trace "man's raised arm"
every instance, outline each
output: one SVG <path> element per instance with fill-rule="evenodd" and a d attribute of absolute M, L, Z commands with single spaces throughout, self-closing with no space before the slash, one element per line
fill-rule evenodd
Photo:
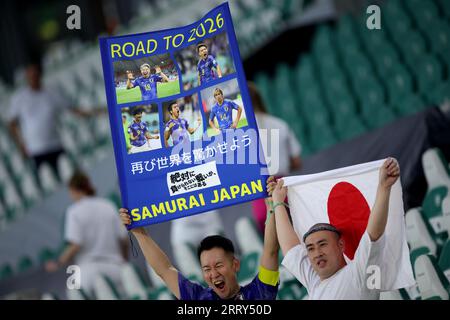
<path fill-rule="evenodd" d="M 180 300 L 180 292 L 178 282 L 178 271 L 172 264 L 167 256 L 148 234 L 144 228 L 136 228 L 131 230 L 131 231 L 137 240 L 142 251 L 147 261 L 154 270 L 162 279 L 173 294 Z M 131 220 L 127 209 L 121 208 L 119 211 L 122 222 L 126 225 L 130 224 Z"/>
<path fill-rule="evenodd" d="M 378 240 L 383 235 L 387 223 L 390 194 L 392 185 L 396 182 L 400 174 L 399 164 L 395 158 L 388 158 L 383 164 L 380 169 L 379 180 L 375 202 L 368 220 L 367 231 L 372 242 Z"/>
<path fill-rule="evenodd" d="M 269 182 L 268 189 L 269 195 L 272 194 L 274 210 L 275 222 L 276 228 L 276 232 L 278 239 L 279 244 L 282 250 L 283 256 L 285 256 L 289 250 L 299 244 L 300 244 L 300 240 L 297 235 L 290 221 L 285 205 L 284 205 L 287 194 L 287 187 L 283 187 L 283 180 L 279 179 L 277 183 L 275 182 Z"/>

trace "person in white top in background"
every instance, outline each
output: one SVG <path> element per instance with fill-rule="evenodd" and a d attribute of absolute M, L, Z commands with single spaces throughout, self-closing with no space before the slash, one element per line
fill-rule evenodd
<path fill-rule="evenodd" d="M 400 174 L 400 170 L 397 160 L 389 157 L 380 168 L 379 181 L 375 202 L 370 214 L 366 230 L 360 241 L 353 260 L 346 262 L 344 255 L 345 244 L 340 231 L 328 223 L 319 223 L 312 226 L 303 236 L 303 241 L 300 240 L 291 223 L 284 203 L 287 193 L 287 188 L 283 186 L 283 180 L 268 183 L 268 193 L 272 195 L 277 234 L 284 258 L 282 263 L 302 284 L 308 291 L 309 299 L 326 300 L 343 299 L 348 300 L 379 299 L 380 290 L 376 288 L 369 288 L 367 281 L 370 274 L 368 267 L 381 265 L 382 252 L 385 246 L 385 240 L 384 233 L 388 218 L 388 210 L 391 187 L 397 180 Z"/>
<path fill-rule="evenodd" d="M 122 265 L 128 258 L 128 245 L 127 232 L 117 214 L 117 208 L 111 201 L 95 196 L 95 191 L 89 179 L 84 173 L 76 172 L 71 178 L 68 183 L 70 195 L 74 203 L 68 207 L 66 214 L 64 236 L 67 245 L 56 261 L 51 261 L 46 264 L 46 271 L 52 272 L 71 263 L 79 265 L 81 274 L 81 288 L 90 296 L 94 296 L 93 290 L 96 277 L 100 275 L 104 275 L 110 278 L 116 286 L 119 292 L 123 292 L 120 275 Z"/>
<path fill-rule="evenodd" d="M 9 111 L 7 116 L 12 137 L 17 145 L 23 156 L 33 160 L 36 170 L 44 163 L 48 163 L 59 177 L 57 170 L 57 159 L 64 151 L 60 135 L 58 131 L 58 123 L 59 117 L 65 110 L 69 110 L 80 116 L 90 116 L 106 112 L 105 107 L 96 111 L 86 111 L 76 107 L 72 107 L 69 100 L 65 98 L 56 90 L 52 90 L 43 87 L 42 80 L 41 67 L 38 62 L 32 62 L 26 68 L 26 72 L 27 86 L 15 92 L 11 98 Z"/>
<path fill-rule="evenodd" d="M 254 111 L 264 152 L 265 158 L 268 163 L 269 174 L 278 177 L 287 176 L 290 172 L 301 169 L 301 145 L 288 125 L 285 121 L 272 115 L 268 114 L 260 92 L 253 82 L 248 82 L 249 93 Z M 267 210 L 264 199 L 260 199 L 252 202 L 252 209 L 254 218 L 260 231 L 264 234 L 265 219 Z M 271 136 L 272 129 L 278 130 L 278 141 L 272 141 Z M 277 154 L 272 154 L 274 150 L 275 145 L 279 148 Z M 268 154 L 269 150 L 272 153 Z"/>

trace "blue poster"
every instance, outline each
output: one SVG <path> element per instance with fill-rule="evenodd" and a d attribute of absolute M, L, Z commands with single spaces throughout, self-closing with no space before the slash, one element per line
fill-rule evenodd
<path fill-rule="evenodd" d="M 158 223 L 256 199 L 266 197 L 265 186 L 267 171 L 237 43 L 228 4 L 224 3 L 211 11 L 198 21 L 188 26 L 152 32 L 122 36 L 101 38 L 100 45 L 112 138 L 123 206 L 129 209 L 132 220 L 131 228 Z"/>

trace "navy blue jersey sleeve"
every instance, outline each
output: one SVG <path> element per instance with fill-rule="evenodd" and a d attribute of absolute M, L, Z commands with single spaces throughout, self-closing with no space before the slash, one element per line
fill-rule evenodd
<path fill-rule="evenodd" d="M 258 275 L 250 283 L 242 288 L 242 292 L 245 300 L 275 300 L 278 292 L 278 284 L 274 286 L 261 282 Z"/>
<path fill-rule="evenodd" d="M 202 286 L 187 279 L 179 272 L 178 273 L 178 281 L 180 293 L 180 300 L 199 300 L 202 293 L 204 293 L 206 289 L 202 287 Z"/>

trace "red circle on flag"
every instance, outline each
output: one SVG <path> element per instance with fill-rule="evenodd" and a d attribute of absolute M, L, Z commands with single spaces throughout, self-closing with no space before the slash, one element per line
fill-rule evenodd
<path fill-rule="evenodd" d="M 346 182 L 338 182 L 331 190 L 328 199 L 327 206 L 328 214 L 330 223 L 342 232 L 342 236 L 345 242 L 345 248 L 344 253 L 348 258 L 353 259 L 356 250 L 359 244 L 360 240 L 366 229 L 370 213 L 370 209 L 368 204 L 362 193 L 353 184 Z"/>

